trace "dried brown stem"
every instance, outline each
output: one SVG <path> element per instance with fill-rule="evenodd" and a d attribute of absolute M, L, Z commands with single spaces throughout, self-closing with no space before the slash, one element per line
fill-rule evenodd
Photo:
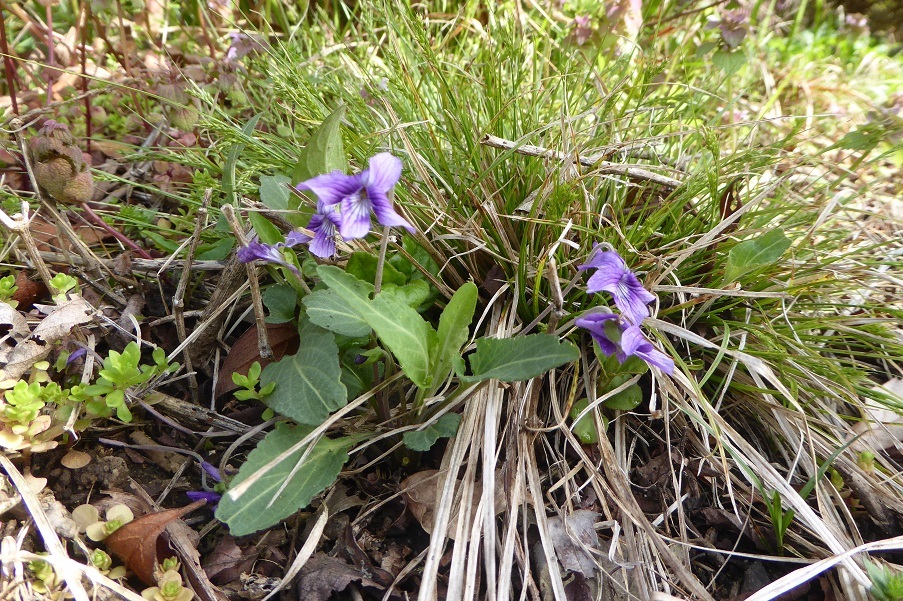
<path fill-rule="evenodd" d="M 273 357 L 273 352 L 269 344 L 265 320 L 265 316 L 256 269 L 250 262 L 246 265 L 252 297 L 252 303 L 254 310 L 257 328 L 259 352 L 262 359 L 269 359 Z M 226 204 L 221 209 L 229 224 L 240 246 L 247 246 L 247 241 L 244 231 L 231 205 Z"/>
<path fill-rule="evenodd" d="M 596 169 L 598 174 L 605 175 L 616 175 L 625 176 L 631 179 L 660 185 L 669 189 L 674 190 L 682 185 L 682 181 L 658 174 L 637 166 L 614 163 L 602 160 L 595 156 L 575 157 L 571 154 L 526 144 L 522 144 L 487 134 L 480 140 L 481 144 L 491 147 L 506 150 L 510 150 L 526 156 L 547 158 L 559 161 L 572 159 L 582 166 Z"/>
<path fill-rule="evenodd" d="M 173 310 L 176 328 L 180 343 L 184 342 L 186 335 L 184 315 L 184 297 L 191 274 L 191 266 L 200 238 L 202 229 L 205 224 L 208 211 L 208 206 L 211 199 L 213 190 L 210 188 L 206 188 L 202 204 L 197 212 L 194 231 L 191 238 L 186 256 L 185 265 L 173 299 Z M 185 350 L 184 357 L 186 370 L 189 374 L 189 386 L 195 403 L 199 403 L 199 390 L 197 380 L 195 376 L 190 354 Z"/>

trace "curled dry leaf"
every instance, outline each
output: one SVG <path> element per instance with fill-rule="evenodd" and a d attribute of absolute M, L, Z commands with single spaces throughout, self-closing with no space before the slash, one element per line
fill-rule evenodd
<path fill-rule="evenodd" d="M 413 474 L 401 482 L 404 498 L 408 508 L 427 533 L 432 534 L 435 520 L 435 512 L 441 493 L 442 481 L 439 470 L 425 470 Z M 447 535 L 453 541 L 457 530 L 459 509 L 461 503 L 461 488 L 460 483 L 456 487 Z M 471 504 L 470 519 L 468 524 L 473 523 L 482 494 L 482 486 L 478 481 L 474 486 Z M 506 495 L 504 486 L 497 486 L 495 490 L 495 501 L 496 515 L 505 510 Z M 497 470 L 496 475 L 497 480 L 501 476 L 501 472 Z M 465 528 L 465 533 L 469 533 L 469 528 Z"/>
<path fill-rule="evenodd" d="M 154 569 L 157 562 L 157 540 L 159 536 L 167 526 L 184 515 L 205 504 L 206 500 L 200 500 L 182 508 L 166 510 L 145 515 L 121 527 L 106 538 L 106 546 L 115 555 L 130 569 L 135 573 L 142 582 L 148 586 L 154 586 L 156 582 L 154 575 Z"/>
<path fill-rule="evenodd" d="M 234 538 L 230 535 L 226 535 L 219 541 L 214 549 L 206 558 L 203 564 L 203 568 L 211 582 L 218 585 L 227 584 L 238 580 L 242 572 L 249 572 L 259 553 L 253 552 L 253 548 L 244 550 L 237 545 Z"/>
<path fill-rule="evenodd" d="M 43 359 L 50 353 L 53 343 L 69 334 L 74 327 L 92 321 L 95 309 L 81 297 L 77 297 L 53 308 L 43 320 L 26 339 L 14 348 L 6 359 L 6 363 L 0 371 L 0 380 L 11 379 L 19 379 L 34 363 Z"/>
<path fill-rule="evenodd" d="M 301 570 L 296 588 L 296 598 L 308 601 L 326 601 L 333 597 L 333 593 L 343 591 L 353 582 L 360 582 L 361 586 L 381 589 L 384 588 L 370 578 L 361 568 L 350 566 L 341 559 L 331 557 L 323 553 L 318 553 L 311 557 Z"/>

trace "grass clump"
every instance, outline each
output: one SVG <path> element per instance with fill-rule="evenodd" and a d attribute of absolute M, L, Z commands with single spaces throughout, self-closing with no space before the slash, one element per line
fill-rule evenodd
<path fill-rule="evenodd" d="M 333 482 L 352 483 L 354 474 L 387 470 L 396 481 L 437 468 L 432 522 L 416 517 L 427 533 L 418 585 L 400 585 L 430 599 L 442 572 L 448 598 L 501 598 L 546 586 L 563 600 L 576 579 L 609 596 L 627 591 L 643 599 L 666 590 L 702 599 L 731 597 L 749 568 L 749 555 L 775 561 L 774 590 L 793 584 L 793 559 L 839 558 L 829 583 L 839 598 L 858 598 L 882 574 L 842 555 L 860 545 L 898 534 L 903 496 L 894 459 L 874 432 L 897 420 L 902 398 L 884 385 L 901 376 L 900 225 L 882 213 L 898 192 L 903 67 L 887 46 L 844 26 L 839 15 L 823 15 L 806 30 L 802 12 L 784 16 L 760 2 L 745 12 L 721 6 L 692 10 L 667 0 L 643 4 L 643 15 L 601 15 L 573 3 L 552 7 L 470 3 L 405 6 L 378 1 L 316 9 L 297 22 L 274 12 L 273 28 L 242 33 L 254 43 L 220 70 L 221 86 L 185 84 L 164 99 L 190 111 L 205 144 L 153 155 L 191 170 L 193 182 L 167 192 L 167 228 L 143 233 L 159 248 L 176 254 L 207 199 L 224 216 L 195 249 L 195 259 L 225 259 L 247 216 L 259 241 L 239 240 L 239 252 L 269 264 L 262 300 L 272 320 L 300 332 L 300 350 L 264 367 L 264 353 L 249 375 L 228 376 L 244 398 L 298 424 L 278 423 L 248 457 L 215 514 L 243 536 L 304 508 Z M 402 176 L 387 195 L 415 232 L 377 228 L 367 236 L 340 239 L 337 257 L 313 257 L 303 245 L 331 214 L 310 179 L 338 169 L 366 181 L 382 152 L 402 159 Z M 651 296 L 651 317 L 633 320 L 621 305 L 617 286 L 587 290 L 594 253 L 612 251 L 626 262 L 619 276 Z M 555 532 L 575 528 L 582 510 L 603 522 L 580 544 Z M 402 492 L 412 507 L 414 484 L 385 490 L 359 514 L 364 516 Z M 122 219 L 139 229 L 149 215 L 134 207 Z M 587 568 L 566 562 L 576 552 L 593 560 Z M 306 179 L 308 193 L 289 191 Z"/>

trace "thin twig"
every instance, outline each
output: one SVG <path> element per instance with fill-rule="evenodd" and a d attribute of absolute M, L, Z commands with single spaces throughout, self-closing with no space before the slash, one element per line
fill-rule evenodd
<path fill-rule="evenodd" d="M 378 295 L 381 291 L 384 266 L 390 234 L 390 227 L 384 227 L 382 234 L 382 238 L 380 246 L 380 250 L 376 269 L 374 287 L 374 294 Z"/>
<path fill-rule="evenodd" d="M 191 274 L 190 269 L 201 235 L 201 231 L 205 225 L 208 211 L 208 206 L 212 196 L 213 188 L 207 188 L 204 194 L 203 201 L 197 212 L 194 229 L 186 256 L 185 265 L 175 294 L 173 298 L 173 310 L 176 328 L 180 343 L 185 341 L 186 336 L 184 313 L 184 297 Z M 199 403 L 199 390 L 197 380 L 193 368 L 190 355 L 187 351 L 183 354 L 185 362 L 186 371 L 190 374 L 189 385 L 194 402 Z"/>
<path fill-rule="evenodd" d="M 628 177 L 635 180 L 657 184 L 672 190 L 682 186 L 682 181 L 652 172 L 640 167 L 609 162 L 602 160 L 595 156 L 575 157 L 571 154 L 552 150 L 537 146 L 522 144 L 487 134 L 480 140 L 481 144 L 491 147 L 506 150 L 510 150 L 526 156 L 549 158 L 559 161 L 573 159 L 582 166 L 596 169 L 600 175 L 619 175 Z"/>
<path fill-rule="evenodd" d="M 269 359 L 273 357 L 273 353 L 269 343 L 261 294 L 255 266 L 250 262 L 246 266 L 257 328 L 259 353 L 262 359 Z M 234 212 L 234 208 L 226 203 L 221 210 L 228 222 L 240 246 L 247 246 L 247 240 L 243 228 Z"/>
<path fill-rule="evenodd" d="M 223 261 L 208 260 L 204 261 L 195 261 L 191 263 L 190 267 L 186 267 L 187 261 L 181 260 L 170 260 L 170 258 L 161 258 L 151 259 L 133 258 L 130 267 L 132 272 L 148 273 L 157 274 L 160 270 L 179 271 L 188 268 L 194 271 L 223 271 L 228 264 Z M 68 257 L 62 253 L 40 251 L 40 256 L 48 262 L 56 264 L 60 263 L 64 264 L 69 263 L 79 266 L 85 266 L 98 261 L 104 268 L 111 269 L 116 267 L 117 259 L 100 259 L 88 261 L 75 257 Z"/>
<path fill-rule="evenodd" d="M 141 257 L 145 259 L 152 259 L 153 257 L 146 251 L 125 235 L 108 224 L 95 212 L 91 208 L 88 203 L 81 203 L 81 207 L 85 212 L 91 222 L 111 235 L 128 248 L 132 250 Z"/>

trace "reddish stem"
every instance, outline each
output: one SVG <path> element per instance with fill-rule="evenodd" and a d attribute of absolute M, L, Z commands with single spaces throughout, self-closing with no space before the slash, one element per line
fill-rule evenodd
<path fill-rule="evenodd" d="M 81 205 L 90 221 L 114 237 L 141 257 L 147 259 L 154 259 L 147 252 L 126 236 L 108 224 L 95 212 L 90 207 L 87 203 L 82 203 Z"/>
<path fill-rule="evenodd" d="M 5 19 L 2 14 L 2 10 L 0 10 L 0 49 L 4 56 L 4 70 L 11 100 L 11 106 L 14 114 L 19 115 L 16 93 L 13 76 L 15 71 L 15 66 L 9 51 L 6 28 L 5 25 Z"/>

